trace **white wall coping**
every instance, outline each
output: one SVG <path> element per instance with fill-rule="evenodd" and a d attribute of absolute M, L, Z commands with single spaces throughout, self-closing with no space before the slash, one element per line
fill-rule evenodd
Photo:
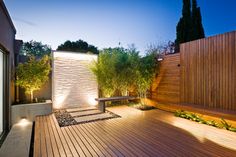
<path fill-rule="evenodd" d="M 20 106 L 25 106 L 29 105 L 33 106 L 34 105 L 39 105 L 50 104 L 53 102 L 50 100 L 46 100 L 46 102 L 32 103 L 19 104 L 15 104 L 11 106 L 13 107 Z"/>

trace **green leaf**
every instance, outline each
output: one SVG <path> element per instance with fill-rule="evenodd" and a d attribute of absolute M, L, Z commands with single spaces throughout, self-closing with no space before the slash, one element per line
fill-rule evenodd
<path fill-rule="evenodd" d="M 46 82 L 48 80 L 50 71 L 51 69 L 50 62 L 50 58 L 46 55 L 41 58 L 42 59 L 36 60 L 35 57 L 31 56 L 28 62 L 22 63 L 19 64 L 16 69 L 16 77 L 17 75 L 16 84 L 19 86 L 25 89 L 26 93 L 29 94 L 32 92 L 36 91 L 34 90 L 39 90 Z"/>

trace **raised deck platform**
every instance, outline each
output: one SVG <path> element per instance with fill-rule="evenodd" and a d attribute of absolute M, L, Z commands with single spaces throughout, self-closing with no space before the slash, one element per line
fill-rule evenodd
<path fill-rule="evenodd" d="M 213 156 L 233 157 L 236 153 L 236 133 L 212 127 L 176 117 L 171 113 L 159 110 L 141 111 L 125 106 L 121 106 L 117 107 L 106 108 L 116 114 L 120 115 L 123 118 L 117 118 L 113 119 L 82 124 L 65 127 L 59 127 L 57 122 L 53 114 L 48 116 L 41 116 L 36 118 L 35 130 L 34 157 L 49 156 L 102 156 L 167 156 L 197 156 L 199 157 L 204 156 L 208 157 Z"/>

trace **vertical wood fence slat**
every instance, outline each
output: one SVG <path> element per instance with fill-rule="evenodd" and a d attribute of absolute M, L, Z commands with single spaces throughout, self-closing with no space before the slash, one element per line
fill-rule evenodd
<path fill-rule="evenodd" d="M 180 73 L 180 102 L 184 104 L 192 104 L 204 107 L 215 108 L 229 110 L 236 110 L 236 32 L 231 32 L 223 34 L 190 42 L 181 44 L 180 49 L 180 62 L 181 66 Z"/>

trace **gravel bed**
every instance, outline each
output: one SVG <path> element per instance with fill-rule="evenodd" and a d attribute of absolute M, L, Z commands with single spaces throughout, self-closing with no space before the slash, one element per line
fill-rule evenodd
<path fill-rule="evenodd" d="M 57 120 L 60 127 L 68 126 L 77 124 L 77 123 L 71 115 L 65 110 L 57 110 L 53 112 L 55 113 L 54 114 Z"/>

